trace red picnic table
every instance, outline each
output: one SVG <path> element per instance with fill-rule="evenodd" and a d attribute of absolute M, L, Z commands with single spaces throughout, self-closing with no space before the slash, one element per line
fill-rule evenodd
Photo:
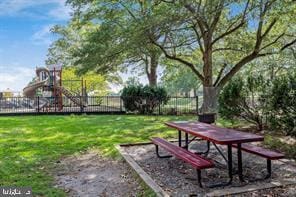
<path fill-rule="evenodd" d="M 227 162 L 228 169 L 229 181 L 223 184 L 218 185 L 227 185 L 231 184 L 233 176 L 232 167 L 232 147 L 235 147 L 237 150 L 238 168 L 238 172 L 239 180 L 243 182 L 242 153 L 242 143 L 247 143 L 252 142 L 263 141 L 265 137 L 258 135 L 239 131 L 232 129 L 222 128 L 212 125 L 195 121 L 176 121 L 174 122 L 166 122 L 165 124 L 170 127 L 177 129 L 179 134 L 178 137 L 179 145 L 181 148 L 182 142 L 182 133 L 180 132 L 185 132 L 185 147 L 188 151 L 188 145 L 197 137 L 207 141 L 208 143 L 208 149 L 206 153 L 209 151 L 209 143 L 212 142 L 219 152 Z M 228 158 L 225 157 L 216 145 L 216 144 L 225 145 L 227 146 L 227 154 Z M 188 134 L 194 136 L 194 139 L 189 141 Z"/>

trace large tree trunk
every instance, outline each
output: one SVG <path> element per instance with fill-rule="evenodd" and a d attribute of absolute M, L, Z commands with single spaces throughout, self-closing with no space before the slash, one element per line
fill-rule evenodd
<path fill-rule="evenodd" d="M 146 67 L 146 72 L 149 83 L 149 86 L 156 86 L 157 84 L 157 73 L 158 61 L 158 57 L 155 55 L 151 55 L 150 59 L 151 60 L 147 62 Z"/>
<path fill-rule="evenodd" d="M 203 89 L 203 102 L 202 106 L 200 110 L 200 113 L 204 114 L 213 113 L 217 113 L 218 109 L 218 99 L 219 91 L 217 87 L 208 87 L 204 86 Z"/>
<path fill-rule="evenodd" d="M 156 74 L 157 70 L 157 66 L 153 66 L 151 65 L 150 69 L 150 73 L 148 75 L 149 86 L 156 86 L 157 84 L 157 72 Z"/>
<path fill-rule="evenodd" d="M 205 51 L 203 55 L 203 60 L 204 64 L 203 69 L 204 76 L 203 87 L 203 104 L 200 111 L 202 114 L 213 113 L 217 113 L 217 106 L 218 88 L 214 87 L 213 83 L 213 79 L 212 60 L 212 49 L 211 40 L 211 36 L 210 33 L 205 41 Z"/>

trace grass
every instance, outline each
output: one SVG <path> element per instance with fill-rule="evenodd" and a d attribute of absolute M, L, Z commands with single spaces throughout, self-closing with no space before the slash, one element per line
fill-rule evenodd
<path fill-rule="evenodd" d="M 89 149 L 94 148 L 98 149 L 102 154 L 112 157 L 117 157 L 118 153 L 113 145 L 124 143 L 130 143 L 146 141 L 152 136 L 175 137 L 176 131 L 168 128 L 163 124 L 165 121 L 181 119 L 192 119 L 196 117 L 150 116 L 120 116 L 103 115 L 99 116 L 38 116 L 16 117 L 0 117 L 0 185 L 11 186 L 32 186 L 34 194 L 44 196 L 65 196 L 62 190 L 52 187 L 53 179 L 50 173 L 59 159 L 65 156 Z"/>
<path fill-rule="evenodd" d="M 102 115 L 98 116 L 36 116 L 14 117 L 0 117 L 0 186 L 31 186 L 35 195 L 44 196 L 65 196 L 65 192 L 53 187 L 53 178 L 50 174 L 54 170 L 56 162 L 63 157 L 89 149 L 97 149 L 104 155 L 109 157 L 118 158 L 119 155 L 114 145 L 118 144 L 148 141 L 150 137 L 155 136 L 170 138 L 176 138 L 176 130 L 167 127 L 162 123 L 172 120 L 196 120 L 195 116 L 164 116 Z M 288 157 L 296 158 L 296 148 L 280 141 L 271 135 L 266 135 L 264 144 L 270 148 L 284 151 Z M 223 127 L 240 127 L 241 122 L 224 120 L 220 119 L 218 124 Z M 145 190 L 145 196 L 152 195 L 151 191 Z"/>

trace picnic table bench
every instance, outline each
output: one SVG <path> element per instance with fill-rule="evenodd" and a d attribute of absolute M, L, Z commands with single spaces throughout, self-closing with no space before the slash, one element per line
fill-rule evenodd
<path fill-rule="evenodd" d="M 164 123 L 168 126 L 177 129 L 179 133 L 178 138 L 178 146 L 166 141 L 166 140 L 159 138 L 153 138 L 152 141 L 156 146 L 156 155 L 161 158 L 169 156 L 160 156 L 158 152 L 158 146 L 161 146 L 173 155 L 182 160 L 190 164 L 197 169 L 199 184 L 202 188 L 200 170 L 215 167 L 212 161 L 204 157 L 199 154 L 194 153 L 188 150 L 188 146 L 194 140 L 189 140 L 189 134 L 195 138 L 197 137 L 207 141 L 208 149 L 205 153 L 209 152 L 209 144 L 212 143 L 227 163 L 228 171 L 229 181 L 225 183 L 219 183 L 210 187 L 223 186 L 228 185 L 232 183 L 233 176 L 232 167 L 232 148 L 237 148 L 237 155 L 238 173 L 239 179 L 242 183 L 244 181 L 243 176 L 242 151 L 243 151 L 257 155 L 267 159 L 267 169 L 268 175 L 264 178 L 269 178 L 271 175 L 271 160 L 275 160 L 283 158 L 285 156 L 283 154 L 249 144 L 251 142 L 263 141 L 265 137 L 258 135 L 239 131 L 231 129 L 221 128 L 214 125 L 207 124 L 199 122 L 189 121 L 177 121 L 175 122 L 170 122 Z M 222 151 L 218 148 L 216 144 L 225 145 L 227 146 L 227 159 L 224 155 Z M 182 133 L 180 132 L 185 132 L 185 145 L 186 146 L 182 147 Z"/>
<path fill-rule="evenodd" d="M 262 147 L 257 146 L 250 144 L 242 144 L 241 147 L 242 150 L 249 153 L 257 155 L 261 157 L 266 158 L 267 162 L 267 174 L 265 178 L 269 178 L 271 175 L 271 160 L 276 160 L 284 158 L 284 154 L 267 149 L 266 149 Z M 235 144 L 232 145 L 234 146 L 232 147 L 237 148 L 237 145 Z"/>
<path fill-rule="evenodd" d="M 156 152 L 157 156 L 161 158 L 168 157 L 167 155 L 165 156 L 160 156 L 158 146 L 160 146 L 173 155 L 187 163 L 191 164 L 197 171 L 197 178 L 200 187 L 202 187 L 201 178 L 201 170 L 214 167 L 214 163 L 210 160 L 203 157 L 197 154 L 191 152 L 185 149 L 175 145 L 161 138 L 152 138 L 152 142 L 155 144 L 156 148 Z"/>

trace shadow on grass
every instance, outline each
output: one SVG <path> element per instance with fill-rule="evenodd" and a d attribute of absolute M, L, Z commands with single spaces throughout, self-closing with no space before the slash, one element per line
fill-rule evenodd
<path fill-rule="evenodd" d="M 195 119 L 195 117 L 151 116 L 130 116 L 108 115 L 103 115 L 99 116 L 46 116 L 12 117 L 0 117 L 0 171 L 1 175 L 0 180 L 0 185 L 9 186 L 13 185 L 18 186 L 31 186 L 35 195 L 58 196 L 66 195 L 61 191 L 52 187 L 52 178 L 49 173 L 55 166 L 54 164 L 62 157 L 93 148 L 97 148 L 103 155 L 114 157 L 119 156 L 114 145 L 124 143 L 131 143 L 147 141 L 153 136 L 172 137 L 176 137 L 176 131 L 168 128 L 163 124 L 165 121 L 183 119 Z"/>

